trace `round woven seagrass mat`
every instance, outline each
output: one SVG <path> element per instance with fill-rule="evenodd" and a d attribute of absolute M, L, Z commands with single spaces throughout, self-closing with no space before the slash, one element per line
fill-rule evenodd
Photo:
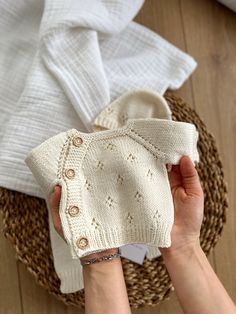
<path fill-rule="evenodd" d="M 53 266 L 53 262 L 52 253 L 50 245 L 48 225 L 48 214 L 44 200 L 13 191 L 4 188 L 0 188 L 0 208 L 3 217 L 4 235 L 8 238 L 15 248 L 17 258 L 26 265 L 27 269 L 32 273 L 39 284 L 66 304 L 72 304 L 80 307 L 84 307 L 84 291 L 70 294 L 62 294 L 59 289 L 60 283 Z M 197 168 L 201 181 L 205 196 L 205 207 L 204 218 L 201 230 L 201 245 L 205 253 L 209 254 L 210 250 L 215 246 L 221 234 L 226 218 L 226 211 L 228 206 L 227 197 L 227 191 L 222 166 L 216 146 L 215 141 L 198 115 L 182 100 L 171 93 L 167 92 L 165 96 L 169 104 L 172 111 L 174 120 L 194 123 L 199 131 L 199 139 L 198 146 L 200 157 L 200 162 Z M 122 259 L 123 268 L 129 297 L 130 305 L 135 308 L 147 305 L 156 305 L 169 296 L 170 292 L 173 288 L 161 256 L 151 261 L 145 260 L 142 266 L 125 259 Z"/>

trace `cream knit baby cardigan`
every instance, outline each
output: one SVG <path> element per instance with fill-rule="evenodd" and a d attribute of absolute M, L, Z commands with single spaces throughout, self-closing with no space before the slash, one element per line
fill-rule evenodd
<path fill-rule="evenodd" d="M 199 158 L 197 147 L 198 133 L 194 125 L 187 123 L 160 119 L 148 118 L 146 119 L 128 119 L 125 125 L 116 129 L 101 131 L 94 133 L 85 133 L 72 129 L 52 137 L 32 150 L 28 155 L 25 161 L 43 190 L 47 199 L 56 184 L 62 185 L 62 194 L 59 209 L 65 239 L 70 247 L 73 258 L 79 258 L 100 250 L 116 247 L 132 243 L 146 243 L 150 248 L 148 258 L 155 257 L 156 252 L 151 248 L 162 247 L 168 247 L 172 244 L 170 235 L 174 217 L 173 202 L 166 169 L 166 164 L 178 164 L 181 156 L 187 155 L 196 163 Z"/>

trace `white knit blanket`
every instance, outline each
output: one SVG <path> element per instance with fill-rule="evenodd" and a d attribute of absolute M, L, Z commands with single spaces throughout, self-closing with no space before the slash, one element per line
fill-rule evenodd
<path fill-rule="evenodd" d="M 196 61 L 148 29 L 131 21 L 142 6 L 143 1 L 139 0 L 126 1 L 122 0 L 28 0 L 0 0 L 0 148 L 0 186 L 42 198 L 42 191 L 23 161 L 30 150 L 48 138 L 60 132 L 73 128 L 86 132 L 91 131 L 90 122 L 106 105 L 126 91 L 143 87 L 153 89 L 162 94 L 168 89 L 178 89 L 196 67 Z M 56 271 L 61 280 L 61 291 L 66 292 L 76 291 L 83 287 L 82 279 L 78 277 L 81 272 L 79 264 L 71 260 L 68 249 L 51 227 L 50 231 Z"/>

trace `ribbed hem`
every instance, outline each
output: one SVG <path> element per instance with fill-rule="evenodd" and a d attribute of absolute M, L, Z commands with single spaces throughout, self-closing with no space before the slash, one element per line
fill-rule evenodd
<path fill-rule="evenodd" d="M 78 259 L 78 264 L 77 264 L 73 267 L 68 268 L 66 265 L 67 269 L 58 271 L 57 272 L 61 282 L 60 289 L 61 292 L 66 294 L 71 293 L 73 293 L 81 290 L 84 289 L 83 273 L 83 269 Z M 149 259 L 152 259 L 157 257 L 161 255 L 161 254 L 157 246 L 154 246 L 150 247 L 149 245 L 147 255 L 146 257 Z M 103 251 L 103 249 L 99 249 L 98 251 Z M 132 244 L 134 243 L 130 243 L 128 244 Z M 168 243 L 168 238 L 167 241 Z"/>
<path fill-rule="evenodd" d="M 86 249 L 79 249 L 75 243 L 74 248 L 78 258 L 91 254 L 91 251 L 103 249 L 103 250 L 122 246 L 128 244 L 141 243 L 157 247 L 170 247 L 171 243 L 171 234 L 172 224 L 165 225 L 163 224 L 161 225 L 155 226 L 155 229 L 151 229 L 142 225 L 128 228 L 115 228 L 104 231 L 92 231 L 88 230 L 80 233 L 78 238 L 83 237 L 87 237 L 89 244 Z M 148 254 L 152 259 L 152 254 Z M 158 253 L 154 253 L 155 257 Z"/>
<path fill-rule="evenodd" d="M 61 281 L 60 290 L 63 293 L 73 293 L 80 290 L 84 288 L 83 276 L 83 272 L 82 267 L 80 263 L 80 261 L 78 261 L 78 265 L 76 265 L 76 267 L 63 270 L 64 271 L 58 271 L 57 273 Z"/>

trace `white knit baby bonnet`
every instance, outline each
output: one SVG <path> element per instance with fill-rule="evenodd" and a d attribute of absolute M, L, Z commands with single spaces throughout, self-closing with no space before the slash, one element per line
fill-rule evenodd
<path fill-rule="evenodd" d="M 118 98 L 109 105 L 102 110 L 95 118 L 92 123 L 92 127 L 94 131 L 97 131 L 105 129 L 115 129 L 121 127 L 125 125 L 128 119 L 154 118 L 159 119 L 164 119 L 171 120 L 171 111 L 164 97 L 158 93 L 148 89 L 141 89 L 137 90 L 133 90 L 124 94 Z"/>
<path fill-rule="evenodd" d="M 188 155 L 194 163 L 198 161 L 197 142 L 198 134 L 194 125 L 182 122 L 176 122 L 166 119 L 144 118 L 130 118 L 122 116 L 123 126 L 109 130 L 100 131 L 93 133 L 85 133 L 72 129 L 54 136 L 35 148 L 27 155 L 26 162 L 45 194 L 46 199 L 55 185 L 59 183 L 62 187 L 62 195 L 59 210 L 64 235 L 71 250 L 72 258 L 79 258 L 101 250 L 133 243 L 144 243 L 150 246 L 148 257 L 156 257 L 156 247 L 168 247 L 172 244 L 170 235 L 174 217 L 173 203 L 167 175 L 166 164 L 177 164 L 183 155 Z M 135 116 L 133 108 L 139 108 L 141 113 L 145 114 L 145 106 L 152 108 L 156 103 L 161 109 L 160 114 L 170 119 L 170 111 L 164 99 L 160 100 L 160 96 L 149 91 L 138 91 L 125 94 L 106 110 L 111 113 L 113 109 L 124 106 Z M 95 124 L 105 127 L 109 121 L 116 121 L 108 119 L 102 115 L 95 120 Z M 118 126 L 114 122 L 113 126 Z M 150 115 L 154 114 L 151 110 Z"/>

